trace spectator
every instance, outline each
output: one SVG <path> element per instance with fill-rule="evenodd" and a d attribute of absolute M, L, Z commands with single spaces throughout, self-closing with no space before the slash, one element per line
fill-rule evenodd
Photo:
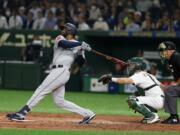
<path fill-rule="evenodd" d="M 42 30 L 44 28 L 45 18 L 44 19 L 42 11 L 39 11 L 37 16 L 37 20 L 36 18 L 33 24 L 33 29 L 36 30 Z"/>
<path fill-rule="evenodd" d="M 180 9 L 177 9 L 175 12 L 173 26 L 173 30 L 176 31 L 180 31 Z"/>
<path fill-rule="evenodd" d="M 21 18 L 18 14 L 16 10 L 13 10 L 12 15 L 9 20 L 9 28 L 13 29 L 11 28 L 16 29 L 21 29 L 23 25 L 23 22 Z"/>
<path fill-rule="evenodd" d="M 43 13 L 44 13 L 44 17 L 47 18 L 49 11 L 51 11 L 51 4 L 53 4 L 47 1 L 46 1 L 42 4 L 44 4 L 44 8 Z M 53 12 L 53 14 L 54 14 L 54 13 Z"/>
<path fill-rule="evenodd" d="M 88 24 L 86 23 L 85 18 L 84 16 L 79 15 L 79 20 L 78 18 L 79 21 L 78 26 L 78 30 L 89 30 L 90 28 Z"/>
<path fill-rule="evenodd" d="M 65 12 L 65 8 L 63 3 L 62 2 L 58 2 L 60 3 L 57 3 L 57 7 L 56 12 L 57 15 L 62 14 L 60 13 Z M 70 10 L 72 10 L 71 8 Z"/>
<path fill-rule="evenodd" d="M 150 31 L 154 30 L 154 26 L 155 28 L 154 24 L 151 19 L 150 13 L 146 13 L 145 19 L 142 24 L 142 28 L 141 26 L 142 31 Z"/>
<path fill-rule="evenodd" d="M 33 13 L 32 12 L 28 12 L 27 19 L 25 27 L 25 29 L 32 29 L 34 21 L 33 18 Z"/>
<path fill-rule="evenodd" d="M 50 9 L 47 16 L 47 17 L 44 24 L 44 28 L 42 29 L 51 30 L 55 29 L 56 23 L 56 18 L 55 20 L 54 15 L 52 11 Z"/>
<path fill-rule="evenodd" d="M 141 12 L 137 11 L 134 13 L 134 22 L 140 26 L 141 28 L 142 22 L 142 16 Z"/>
<path fill-rule="evenodd" d="M 26 12 L 25 7 L 21 6 L 19 9 L 19 14 L 22 20 L 23 24 L 22 28 L 26 28 L 25 27 L 27 20 L 27 16 L 25 14 L 25 10 Z"/>
<path fill-rule="evenodd" d="M 11 12 L 10 8 L 6 8 L 8 9 L 5 9 L 5 16 L 7 20 L 8 25 L 9 24 L 9 20 L 11 16 Z"/>
<path fill-rule="evenodd" d="M 86 23 L 92 28 L 95 21 L 97 21 L 100 15 L 103 17 L 108 24 L 110 30 L 124 30 L 129 23 L 129 14 L 135 11 L 134 18 L 134 22 L 140 26 L 143 31 L 151 31 L 156 29 L 163 31 L 180 31 L 180 12 L 179 10 L 180 0 L 121 0 L 90 0 L 92 1 L 86 0 L 78 0 L 62 1 L 64 0 L 59 1 L 55 0 L 51 1 L 47 0 L 42 1 L 40 0 L 27 1 L 23 0 L 17 0 L 13 1 L 9 0 L 4 0 L 1 2 L 1 9 L 6 12 L 3 13 L 6 17 L 7 22 L 9 26 L 9 18 L 11 17 L 11 13 L 14 9 L 12 8 L 17 7 L 19 11 L 19 15 L 24 25 L 18 27 L 18 29 L 24 28 L 27 20 L 27 13 L 32 12 L 33 14 L 33 18 L 35 21 L 38 17 L 39 12 L 42 12 L 46 19 L 49 13 L 49 12 L 53 12 L 54 20 L 59 22 L 62 20 L 66 22 L 69 21 L 74 23 L 77 25 L 79 21 L 79 15 L 83 16 L 87 19 Z M 164 13 L 166 13 L 169 15 L 175 15 L 166 19 Z M 150 13 L 150 16 L 146 15 Z M 51 25 L 53 22 L 51 20 Z M 17 21 L 19 22 L 19 18 Z"/>
<path fill-rule="evenodd" d="M 103 31 L 109 30 L 109 28 L 107 22 L 105 21 L 104 20 L 102 16 L 100 16 L 97 21 L 96 20 L 93 26 L 93 30 L 105 30 Z"/>
<path fill-rule="evenodd" d="M 33 1 L 31 4 L 31 9 L 30 7 L 29 12 L 33 13 L 33 17 L 35 17 L 32 19 L 36 19 L 38 15 L 38 12 L 42 10 L 38 5 L 37 1 Z"/>
<path fill-rule="evenodd" d="M 92 4 L 89 11 L 89 23 L 92 24 L 97 20 L 98 20 L 99 16 L 101 16 L 101 12 L 99 8 L 96 4 Z"/>
<path fill-rule="evenodd" d="M 116 23 L 117 19 L 117 9 L 114 5 L 111 9 L 111 10 L 108 16 L 107 17 L 106 21 L 108 24 L 110 29 L 113 30 L 114 30 L 114 27 Z M 107 12 L 107 14 L 108 14 L 108 13 Z"/>
<path fill-rule="evenodd" d="M 115 30 L 124 30 L 125 27 L 128 23 L 128 18 L 129 12 L 127 8 L 125 8 L 122 10 L 123 11 L 119 13 L 118 18 L 118 24 L 116 26 Z"/>
<path fill-rule="evenodd" d="M 159 0 L 154 0 L 150 9 L 149 10 L 150 13 L 152 17 L 152 21 L 155 22 L 157 22 L 161 15 L 161 11 L 162 13 L 160 5 Z M 167 12 L 167 11 L 166 10 L 166 12 Z"/>
<path fill-rule="evenodd" d="M 125 31 L 130 32 L 139 32 L 141 30 L 139 25 L 135 23 L 134 18 L 134 16 L 133 15 L 129 15 L 128 22 L 127 27 L 126 25 Z"/>
<path fill-rule="evenodd" d="M 57 11 L 58 5 L 58 3 L 52 1 L 51 8 L 50 9 L 56 16 L 56 14 L 58 10 Z"/>
<path fill-rule="evenodd" d="M 127 7 L 129 10 L 133 10 L 134 12 L 135 8 L 135 4 L 134 0 L 125 0 L 124 3 L 124 7 Z"/>
<path fill-rule="evenodd" d="M 124 10 L 119 14 L 118 20 L 122 22 L 125 27 L 128 23 L 129 15 L 132 14 L 133 11 L 129 10 L 126 8 L 122 9 Z"/>
<path fill-rule="evenodd" d="M 4 16 L 2 10 L 0 10 L 0 29 L 8 29 L 8 25 L 6 17 Z"/>
<path fill-rule="evenodd" d="M 136 7 L 137 11 L 139 11 L 143 13 L 147 12 L 152 5 L 152 1 L 150 0 L 137 0 Z"/>
<path fill-rule="evenodd" d="M 74 2 L 73 2 L 69 4 L 68 7 L 69 14 L 70 18 L 74 21 L 75 20 L 76 22 L 77 17 L 76 13 L 77 7 L 76 8 L 77 4 Z M 64 12 L 64 11 L 63 10 L 63 12 Z"/>
<path fill-rule="evenodd" d="M 171 29 L 171 25 L 170 16 L 169 17 L 168 13 L 164 13 L 163 17 L 159 19 L 157 23 L 156 24 L 156 30 L 163 31 L 169 31 L 170 33 Z"/>
<path fill-rule="evenodd" d="M 172 12 L 175 8 L 176 9 L 177 4 L 177 0 L 160 0 L 161 4 L 161 7 L 166 11 L 172 14 L 174 13 Z"/>

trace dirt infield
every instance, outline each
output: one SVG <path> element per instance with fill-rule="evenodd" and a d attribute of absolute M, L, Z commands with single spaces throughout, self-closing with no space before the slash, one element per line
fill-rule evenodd
<path fill-rule="evenodd" d="M 163 131 L 161 132 L 174 131 L 179 132 L 180 130 L 180 125 L 165 125 L 158 123 L 149 125 L 140 123 L 141 117 L 116 116 L 110 115 L 98 115 L 93 119 L 91 123 L 86 125 L 79 125 L 78 122 L 82 119 L 81 117 L 77 115 L 67 114 L 57 114 L 33 113 L 29 114 L 26 121 L 24 122 L 14 122 L 7 120 L 5 116 L 7 114 L 3 113 L 0 113 L 0 128 L 20 128 L 33 129 L 54 130 L 78 130 L 103 131 L 131 131 Z"/>

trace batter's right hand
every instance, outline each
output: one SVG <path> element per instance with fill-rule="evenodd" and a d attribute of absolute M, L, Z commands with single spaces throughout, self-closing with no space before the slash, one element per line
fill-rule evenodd
<path fill-rule="evenodd" d="M 87 51 L 91 51 L 92 49 L 89 44 L 83 41 L 81 45 L 81 47 L 82 49 Z"/>

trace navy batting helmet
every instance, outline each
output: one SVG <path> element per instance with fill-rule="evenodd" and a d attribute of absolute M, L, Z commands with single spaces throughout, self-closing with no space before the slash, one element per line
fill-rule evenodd
<path fill-rule="evenodd" d="M 66 35 L 68 34 L 75 35 L 76 35 L 77 31 L 77 29 L 75 25 L 71 23 L 67 23 L 59 28 L 62 30 L 63 30 L 65 31 L 61 32 Z M 66 30 L 64 30 L 64 29 L 65 29 Z"/>

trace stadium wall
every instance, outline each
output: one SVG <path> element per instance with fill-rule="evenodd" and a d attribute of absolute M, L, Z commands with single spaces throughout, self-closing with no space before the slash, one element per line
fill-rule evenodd
<path fill-rule="evenodd" d="M 42 80 L 46 75 L 44 72 L 51 60 L 52 56 L 52 48 L 54 39 L 59 33 L 59 31 L 50 31 L 14 30 L 0 30 L 0 61 L 1 59 L 0 68 L 0 87 L 3 88 L 31 89 L 34 89 Z M 158 63 L 159 68 L 163 69 L 160 63 L 160 59 L 158 57 L 157 47 L 159 42 L 166 40 L 171 40 L 177 44 L 177 49 L 180 50 L 179 41 L 179 33 L 173 33 L 151 32 L 131 33 L 110 31 L 106 32 L 100 31 L 95 32 L 93 31 L 88 31 L 84 32 L 78 32 L 78 38 L 87 42 L 95 49 L 102 52 L 115 57 L 125 60 L 137 55 L 138 50 L 143 50 L 146 58 L 151 61 L 154 61 Z M 75 74 L 73 74 L 67 86 L 67 90 L 72 90 L 77 91 L 82 90 L 83 84 L 83 76 L 98 76 L 108 72 L 117 73 L 115 70 L 114 65 L 102 58 L 91 53 L 87 52 L 86 57 L 88 61 L 87 65 L 81 70 Z M 34 35 L 38 35 L 42 41 L 43 51 L 43 58 L 41 64 L 36 63 L 32 65 L 19 62 L 22 60 L 22 49 L 26 47 L 27 44 L 33 40 Z M 10 71 L 13 75 L 13 78 L 9 77 Z M 16 63 L 12 64 L 12 61 L 18 61 L 18 64 Z"/>

